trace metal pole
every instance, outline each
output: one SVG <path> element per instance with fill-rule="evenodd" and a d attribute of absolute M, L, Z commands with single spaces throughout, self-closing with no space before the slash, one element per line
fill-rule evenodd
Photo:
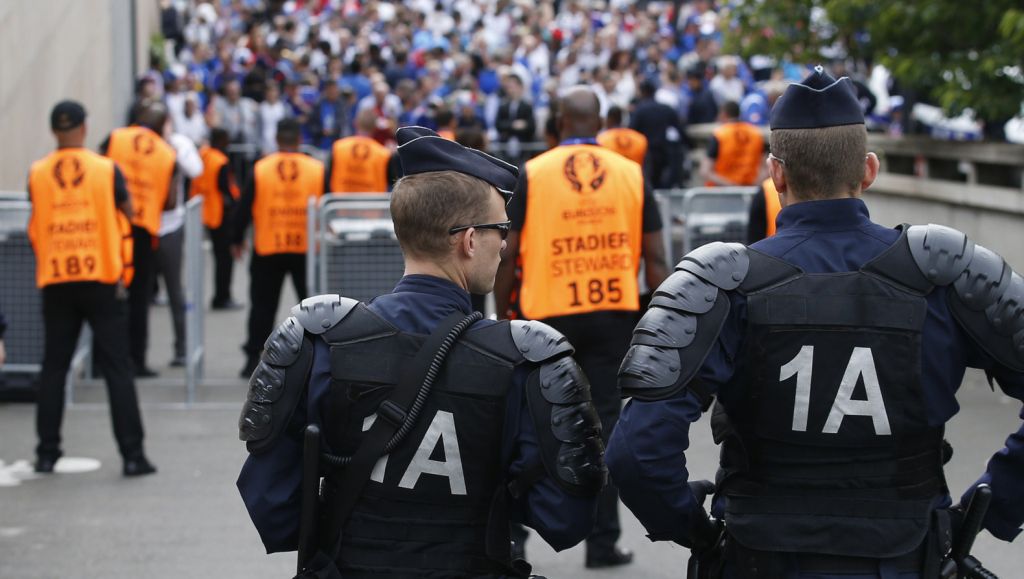
<path fill-rule="evenodd" d="M 203 228 L 201 219 L 203 200 L 203 196 L 194 196 L 186 205 L 185 226 L 185 267 L 187 274 L 186 309 L 186 377 L 185 381 L 186 393 L 185 406 L 191 406 L 195 401 L 198 382 L 201 376 L 204 352 L 203 325 L 204 303 L 203 304 L 204 261 L 202 257 L 202 232 Z"/>
<path fill-rule="evenodd" d="M 318 197 L 310 197 L 307 204 L 307 241 L 306 264 L 306 276 L 307 290 L 311 296 L 318 295 L 324 292 L 319 289 L 316 284 L 316 266 L 317 264 L 316 255 L 320 241 L 317 233 L 316 220 Z M 299 296 L 300 301 L 305 296 Z"/>

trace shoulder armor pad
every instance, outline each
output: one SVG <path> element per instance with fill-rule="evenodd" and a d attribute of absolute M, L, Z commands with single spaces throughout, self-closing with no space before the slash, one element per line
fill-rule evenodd
<path fill-rule="evenodd" d="M 336 294 L 327 294 L 308 298 L 292 308 L 292 314 L 308 333 L 317 335 L 322 334 L 339 323 L 359 302 L 349 298 L 342 297 Z"/>
<path fill-rule="evenodd" d="M 726 290 L 735 290 L 746 277 L 749 267 L 749 260 L 746 247 L 738 243 L 715 242 L 701 246 L 687 254 L 675 269 L 693 273 L 705 281 L 719 288 Z"/>
<path fill-rule="evenodd" d="M 265 344 L 261 359 L 250 379 L 248 395 L 239 419 L 239 439 L 247 443 L 249 452 L 257 453 L 270 448 L 287 425 L 306 388 L 306 381 L 313 357 L 313 343 L 306 335 L 303 326 L 295 315 L 283 322 L 272 334 Z"/>
<path fill-rule="evenodd" d="M 517 320 L 512 320 L 510 326 L 512 337 L 515 345 L 524 358 L 532 362 L 542 362 L 563 354 L 571 354 L 574 350 L 567 338 L 553 328 L 542 322 L 534 320 L 529 321 Z"/>
<path fill-rule="evenodd" d="M 714 285 L 687 271 L 677 271 L 672 274 L 655 290 L 651 302 L 651 307 L 663 307 L 686 313 L 699 314 L 705 313 L 711 309 L 714 304 L 718 294 L 718 288 Z"/>
<path fill-rule="evenodd" d="M 547 473 L 561 488 L 574 495 L 595 496 L 606 483 L 607 471 L 603 463 L 603 446 L 600 420 L 592 402 L 589 382 L 572 356 L 565 355 L 545 362 L 528 379 L 526 385 L 526 397 L 537 432 L 541 458 Z"/>
<path fill-rule="evenodd" d="M 1000 256 L 982 246 L 975 246 L 972 259 L 961 276 L 953 284 L 949 302 L 955 318 L 968 334 L 990 355 L 999 363 L 1018 372 L 1024 371 L 1024 279 L 1010 268 Z"/>
<path fill-rule="evenodd" d="M 975 247 L 962 232 L 945 226 L 931 224 L 924 226 L 910 226 L 906 233 L 912 256 L 918 267 L 928 280 L 934 285 L 945 286 L 957 280 L 972 260 Z"/>

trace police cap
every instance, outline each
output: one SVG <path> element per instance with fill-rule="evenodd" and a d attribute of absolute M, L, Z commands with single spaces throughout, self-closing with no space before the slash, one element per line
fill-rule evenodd
<path fill-rule="evenodd" d="M 852 82 L 846 76 L 836 80 L 819 65 L 815 67 L 814 72 L 797 84 L 791 84 L 779 98 L 771 111 L 770 122 L 770 129 L 810 129 L 859 124 L 864 124 L 864 116 Z"/>
<path fill-rule="evenodd" d="M 85 120 L 86 116 L 86 112 L 83 106 L 76 101 L 68 100 L 64 100 L 55 105 L 51 112 L 50 121 L 52 131 L 63 132 L 79 127 Z"/>
<path fill-rule="evenodd" d="M 435 132 L 422 126 L 400 127 L 396 133 L 398 144 L 398 155 L 401 163 L 403 176 L 429 172 L 446 171 L 454 171 L 478 178 L 494 186 L 508 202 L 511 197 L 517 183 L 519 172 L 518 168 L 506 162 L 475 149 L 465 147 L 455 142 L 441 137 Z"/>

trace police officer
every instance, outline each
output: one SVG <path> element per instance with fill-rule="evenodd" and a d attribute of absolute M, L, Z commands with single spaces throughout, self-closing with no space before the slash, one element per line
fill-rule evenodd
<path fill-rule="evenodd" d="M 517 193 L 508 207 L 512 226 L 495 289 L 496 309 L 502 317 L 508 314 L 513 301 L 514 316 L 543 321 L 567 336 L 577 349 L 577 358 L 591 384 L 606 438 L 615 426 L 621 403 L 614 375 L 626 351 L 639 307 L 638 270 L 643 259 L 648 287 L 655 287 L 667 276 L 660 219 L 652 192 L 645 185 L 640 165 L 596 144 L 595 137 L 601 127 L 598 98 L 590 88 L 579 87 L 569 90 L 560 103 L 559 131 L 562 139 L 561 145 L 527 162 Z M 630 563 L 633 554 L 616 546 L 620 532 L 617 494 L 610 485 L 600 499 L 597 523 L 587 542 L 586 565 L 592 568 Z M 516 289 L 516 260 L 521 261 L 521 281 Z"/>
<path fill-rule="evenodd" d="M 589 388 L 565 337 L 543 323 L 480 321 L 480 313 L 470 314 L 470 292 L 490 292 L 508 228 L 505 205 L 515 185 L 517 170 L 509 164 L 442 138 L 428 128 L 408 127 L 397 130 L 398 150 L 405 176 L 395 185 L 390 204 L 396 233 L 406 260 L 406 274 L 392 292 L 365 304 L 333 294 L 306 299 L 268 340 L 239 424 L 250 453 L 237 484 L 268 552 L 295 550 L 298 546 L 303 424 L 320 424 L 326 455 L 319 461 L 326 469 L 315 562 L 302 565 L 308 570 L 340 572 L 343 577 L 486 577 L 526 575 L 527 565 L 510 559 L 509 519 L 532 526 L 558 551 L 578 543 L 591 529 L 596 495 L 605 480 L 599 422 L 591 403 Z M 385 444 L 395 432 L 406 432 L 390 450 Z M 342 456 L 353 457 L 346 468 L 333 467 Z M 421 395 L 419 410 L 405 401 Z"/>
<path fill-rule="evenodd" d="M 241 306 L 231 298 L 231 284 L 233 269 L 233 261 L 231 250 L 230 216 L 234 214 L 234 210 L 240 195 L 236 179 L 227 155 L 227 148 L 230 143 L 229 135 L 225 129 L 216 126 L 210 131 L 210 143 L 200 149 L 199 154 L 203 164 L 203 173 L 192 181 L 189 196 L 201 195 L 204 199 L 202 220 L 211 241 L 214 264 L 214 293 L 211 303 L 211 310 L 227 310 L 236 309 Z"/>
<path fill-rule="evenodd" d="M 289 275 L 299 299 L 306 298 L 307 207 L 310 197 L 319 197 L 328 187 L 323 162 L 299 152 L 301 128 L 298 122 L 291 118 L 278 121 L 277 135 L 278 151 L 257 161 L 252 178 L 241 198 L 235 217 L 232 250 L 237 260 L 244 250 L 245 234 L 251 220 L 253 224 L 253 253 L 250 264 L 250 312 L 248 320 L 248 339 L 243 348 L 247 361 L 239 374 L 247 379 L 257 365 L 259 354 L 267 337 L 271 334 L 285 276 Z"/>
<path fill-rule="evenodd" d="M 135 276 L 128 290 L 131 348 L 136 377 L 150 377 L 158 375 L 146 365 L 146 353 L 148 346 L 148 326 L 149 306 L 152 296 L 156 263 L 155 247 L 158 243 L 163 211 L 175 207 L 176 197 L 170 194 L 175 178 L 176 156 L 174 148 L 163 139 L 162 135 L 168 119 L 167 109 L 162 103 L 153 102 L 140 106 L 136 114 L 136 124 L 114 130 L 101 146 L 101 152 L 113 160 L 124 174 L 131 197 L 133 212 L 131 218 L 134 253 Z"/>
<path fill-rule="evenodd" d="M 330 191 L 336 193 L 386 193 L 393 181 L 392 168 L 398 163 L 392 164 L 392 151 L 371 137 L 376 129 L 377 114 L 374 108 L 360 110 L 356 117 L 355 122 L 356 134 L 334 142 L 329 166 L 330 182 Z"/>
<path fill-rule="evenodd" d="M 943 426 L 958 410 L 955 394 L 968 367 L 983 368 L 1007 395 L 1024 400 L 1024 298 L 1024 282 L 999 256 L 952 229 L 936 225 L 885 228 L 872 222 L 860 194 L 875 180 L 880 162 L 867 149 L 862 111 L 846 79 L 835 80 L 819 68 L 800 84 L 790 86 L 772 111 L 770 175 L 783 200 L 776 235 L 747 248 L 738 244 L 711 243 L 687 255 L 661 287 L 634 333 L 633 345 L 619 373 L 623 394 L 631 396 L 608 447 L 608 463 L 625 503 L 648 529 L 650 539 L 674 541 L 705 553 L 710 530 L 707 514 L 688 486 L 683 459 L 689 426 L 717 399 L 711 428 L 723 447 L 712 513 L 726 524 L 725 577 L 934 577 L 958 518 L 947 510 L 951 502 L 943 475 Z M 1018 493 L 1024 484 L 1024 432 L 1021 428 L 991 460 L 979 481 L 991 484 L 994 499 L 983 525 L 996 537 L 1011 541 L 1019 532 L 1024 512 Z"/>
<path fill-rule="evenodd" d="M 57 140 L 57 151 L 32 165 L 29 177 L 29 195 L 33 207 L 28 230 L 37 259 L 36 270 L 37 285 L 41 288 L 45 338 L 45 353 L 39 381 L 36 422 L 38 438 L 36 472 L 51 473 L 62 452 L 60 430 L 63 415 L 65 381 L 83 322 L 87 320 L 95 336 L 96 353 L 106 380 L 115 435 L 123 461 L 124 476 L 146 475 L 157 471 L 143 453 L 143 430 L 136 394 L 129 348 L 128 315 L 124 297 L 125 284 L 132 280 L 132 240 L 127 216 L 133 215 L 132 204 L 123 174 L 112 161 L 83 149 L 86 132 L 84 107 L 75 101 L 61 101 L 51 112 L 51 128 Z"/>
<path fill-rule="evenodd" d="M 706 186 L 748 186 L 756 184 L 764 166 L 764 139 L 759 129 L 753 125 L 739 119 L 739 105 L 733 101 L 727 101 L 722 106 L 719 116 L 720 125 L 715 129 L 709 140 L 705 157 L 701 161 L 701 174 Z"/>

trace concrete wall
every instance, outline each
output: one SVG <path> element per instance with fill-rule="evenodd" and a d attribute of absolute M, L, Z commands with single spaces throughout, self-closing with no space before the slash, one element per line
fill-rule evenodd
<path fill-rule="evenodd" d="M 30 163 L 51 151 L 55 143 L 49 129 L 49 112 L 56 102 L 68 98 L 82 101 L 88 112 L 88 146 L 95 148 L 111 129 L 124 121 L 131 98 L 133 80 L 133 56 L 141 70 L 146 64 L 145 54 L 150 32 L 156 29 L 159 11 L 157 0 L 2 0 L 0 4 L 0 54 L 7 55 L 0 63 L 0 134 L 4 144 L 0 164 L 0 190 L 24 190 Z M 133 26 L 139 26 L 137 35 L 133 37 Z"/>

